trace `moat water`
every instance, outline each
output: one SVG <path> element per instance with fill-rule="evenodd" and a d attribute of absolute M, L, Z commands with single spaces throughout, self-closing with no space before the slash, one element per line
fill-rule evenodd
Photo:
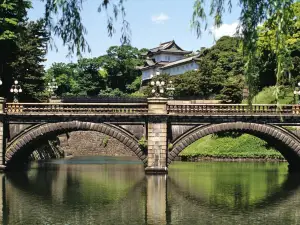
<path fill-rule="evenodd" d="M 113 224 L 140 225 L 147 224 L 151 225 L 180 224 L 186 225 L 197 224 L 273 224 L 300 224 L 300 174 L 288 174 L 286 163 L 240 162 L 176 162 L 170 166 L 168 175 L 158 176 L 145 176 L 142 164 L 135 159 L 127 157 L 82 157 L 68 160 L 57 160 L 41 163 L 34 163 L 29 171 L 21 173 L 12 173 L 2 176 L 0 188 L 2 192 L 0 217 L 3 224 L 46 225 L 77 225 L 99 224 L 104 225 Z"/>

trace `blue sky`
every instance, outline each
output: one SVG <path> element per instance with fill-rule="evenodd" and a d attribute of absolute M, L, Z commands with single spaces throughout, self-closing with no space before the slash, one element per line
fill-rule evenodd
<path fill-rule="evenodd" d="M 127 18 L 130 24 L 132 33 L 131 42 L 132 46 L 139 48 L 152 48 L 157 46 L 162 42 L 168 41 L 174 39 L 183 49 L 196 51 L 202 47 L 208 47 L 214 44 L 214 39 L 227 34 L 233 34 L 237 25 L 240 9 L 235 1 L 233 1 L 233 8 L 231 14 L 226 13 L 223 20 L 224 25 L 216 30 L 212 26 L 212 21 L 210 18 L 208 29 L 214 32 L 214 36 L 207 32 L 203 34 L 201 38 L 197 39 L 196 34 L 190 29 L 190 20 L 192 15 L 194 0 L 127 0 L 125 3 Z M 115 45 L 120 45 L 120 21 L 115 22 L 116 32 L 112 38 L 108 37 L 106 27 L 106 14 L 97 12 L 98 5 L 101 0 L 86 0 L 83 4 L 82 18 L 85 26 L 88 32 L 86 38 L 91 48 L 92 53 L 83 53 L 84 57 L 96 57 L 104 54 L 109 47 Z M 76 57 L 67 57 L 67 50 L 58 38 L 54 38 L 55 43 L 59 50 L 49 50 L 47 55 L 46 68 L 55 62 L 76 62 Z M 29 12 L 29 18 L 33 20 L 43 17 L 44 11 L 44 3 L 38 0 L 33 0 L 33 8 Z"/>

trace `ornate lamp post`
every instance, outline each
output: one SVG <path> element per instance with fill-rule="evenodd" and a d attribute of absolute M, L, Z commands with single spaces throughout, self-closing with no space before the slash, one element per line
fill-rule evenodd
<path fill-rule="evenodd" d="M 151 83 L 150 83 L 153 88 L 152 89 L 152 94 L 156 97 L 161 97 L 161 95 L 163 95 L 165 91 L 164 88 L 165 82 L 163 81 L 156 80 L 158 81 L 154 82 L 156 81 L 151 81 Z"/>
<path fill-rule="evenodd" d="M 22 91 L 21 85 L 17 83 L 19 82 L 16 80 L 15 80 L 13 85 L 12 86 L 10 90 L 11 93 L 13 93 L 13 98 L 14 98 L 13 102 L 16 103 L 18 103 L 18 99 L 17 97 L 18 93 L 21 93 Z"/>
<path fill-rule="evenodd" d="M 169 99 L 174 99 L 174 96 L 175 88 L 172 81 L 170 80 L 167 86 L 166 91 L 167 89 Z"/>
<path fill-rule="evenodd" d="M 48 83 L 47 90 L 48 91 L 50 92 L 51 98 L 54 97 L 55 97 L 54 91 L 57 90 L 58 86 L 56 81 L 54 77 L 51 82 Z"/>
<path fill-rule="evenodd" d="M 299 91 L 300 87 L 300 83 L 299 81 L 297 85 L 299 86 L 297 87 L 296 87 L 293 93 L 294 93 L 294 102 L 296 105 L 298 101 L 298 104 L 300 104 L 299 99 L 300 93 L 300 89 Z M 298 96 L 297 98 L 296 100 L 296 96 Z"/>
<path fill-rule="evenodd" d="M 0 75 L 2 76 L 3 70 L 3 66 L 2 64 Z M 0 85 L 4 84 L 3 83 L 1 77 L 0 78 Z"/>

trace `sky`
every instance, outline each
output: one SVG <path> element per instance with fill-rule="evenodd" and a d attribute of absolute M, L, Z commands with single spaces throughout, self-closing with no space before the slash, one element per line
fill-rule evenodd
<path fill-rule="evenodd" d="M 178 45 L 184 49 L 194 51 L 198 50 L 202 47 L 209 47 L 213 45 L 217 39 L 225 35 L 233 35 L 238 24 L 238 18 L 240 13 L 240 9 L 234 0 L 233 5 L 232 12 L 224 14 L 223 25 L 217 29 L 213 27 L 211 18 L 208 19 L 209 24 L 206 32 L 198 39 L 195 32 L 190 29 L 190 21 L 192 16 L 194 0 L 126 0 L 125 5 L 127 19 L 130 24 L 131 32 L 131 45 L 138 48 L 153 48 L 166 41 L 175 40 Z M 85 0 L 83 4 L 82 17 L 84 25 L 89 33 L 86 36 L 87 41 L 91 48 L 91 53 L 84 53 L 83 57 L 97 57 L 106 53 L 106 50 L 111 46 L 120 45 L 121 30 L 120 21 L 115 22 L 116 33 L 112 37 L 108 37 L 106 25 L 106 12 L 98 13 L 97 10 L 99 3 L 103 0 Z M 63 46 L 60 38 L 54 37 L 54 41 L 57 49 L 49 50 L 46 57 L 47 61 L 45 62 L 46 68 L 50 67 L 52 63 L 59 62 L 69 63 L 77 61 L 76 55 L 67 58 L 68 52 L 67 48 Z M 37 0 L 33 0 L 33 7 L 29 12 L 29 19 L 34 20 L 41 18 L 44 14 L 44 2 Z"/>

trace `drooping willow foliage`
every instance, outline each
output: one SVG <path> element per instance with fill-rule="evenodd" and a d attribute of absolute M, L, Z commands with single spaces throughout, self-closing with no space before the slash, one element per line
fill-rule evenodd
<path fill-rule="evenodd" d="M 87 50 L 90 51 L 89 46 L 85 38 L 87 31 L 83 24 L 81 14 L 84 4 L 84 0 L 43 0 L 46 2 L 45 7 L 45 16 L 46 26 L 50 34 L 60 37 L 66 47 L 67 46 L 70 53 L 76 52 L 77 55 L 81 55 L 81 53 Z M 128 44 L 130 41 L 131 32 L 129 24 L 126 18 L 126 14 L 123 2 L 125 0 L 101 0 L 97 9 L 100 14 L 104 10 L 107 16 L 107 23 L 106 23 L 108 34 L 111 37 L 115 32 L 114 26 L 114 22 L 121 16 L 122 25 L 121 30 L 122 34 L 120 40 L 124 44 Z M 94 22 L 97 23 L 97 17 Z M 100 22 L 98 26 L 101 26 Z"/>
<path fill-rule="evenodd" d="M 293 0 L 240 0 L 239 4 L 241 8 L 241 12 L 239 20 L 239 25 L 237 32 L 242 36 L 243 44 L 243 49 L 245 60 L 245 72 L 246 80 L 249 90 L 248 102 L 251 104 L 251 102 L 256 92 L 256 82 L 258 78 L 258 54 L 257 50 L 258 32 L 257 27 L 268 19 L 272 18 L 277 25 L 275 29 L 276 35 L 276 47 L 274 51 L 277 58 L 277 65 L 276 74 L 277 82 L 275 94 L 278 103 L 279 87 L 281 84 L 284 77 L 288 75 L 290 67 L 289 54 L 286 42 L 288 31 L 291 25 L 290 22 L 294 16 L 291 6 L 294 2 Z M 203 30 L 207 29 L 207 15 L 204 9 L 205 0 L 195 0 L 194 11 L 192 18 L 192 26 L 196 31 L 198 36 L 200 36 Z M 222 18 L 226 11 L 230 12 L 232 8 L 232 4 L 231 0 L 210 0 L 210 11 L 208 15 L 214 18 L 214 26 L 219 27 L 222 23 Z"/>
<path fill-rule="evenodd" d="M 289 53 L 286 44 L 287 35 L 293 13 L 290 6 L 295 2 L 292 0 L 239 0 L 241 11 L 239 20 L 240 24 L 238 29 L 243 41 L 243 48 L 245 59 L 245 73 L 247 85 L 249 89 L 249 94 L 248 99 L 250 104 L 256 92 L 256 82 L 258 78 L 257 48 L 258 32 L 257 27 L 272 16 L 278 26 L 276 28 L 276 48 L 274 52 L 277 58 L 277 68 L 276 72 L 277 82 L 276 97 L 278 100 L 279 90 L 279 86 L 283 77 L 287 75 L 290 68 Z M 46 24 L 50 32 L 60 37 L 63 41 L 64 45 L 68 46 L 70 52 L 75 52 L 80 55 L 81 52 L 89 48 L 85 38 L 87 32 L 84 26 L 80 15 L 83 5 L 83 0 L 46 0 Z M 191 23 L 192 27 L 200 38 L 202 32 L 208 27 L 207 19 L 208 15 L 214 18 L 214 26 L 218 27 L 222 25 L 222 18 L 225 13 L 230 13 L 233 7 L 231 0 L 195 0 Z M 122 34 L 121 39 L 121 43 L 129 44 L 131 34 L 129 24 L 126 19 L 126 14 L 124 6 L 124 0 L 100 0 L 98 10 L 98 12 L 105 12 L 107 15 L 107 24 L 108 35 L 111 36 L 115 33 L 114 23 L 121 15 L 122 26 L 121 30 Z M 210 8 L 209 12 L 205 12 L 205 4 L 210 4 Z M 59 19 L 53 20 L 54 15 Z"/>

